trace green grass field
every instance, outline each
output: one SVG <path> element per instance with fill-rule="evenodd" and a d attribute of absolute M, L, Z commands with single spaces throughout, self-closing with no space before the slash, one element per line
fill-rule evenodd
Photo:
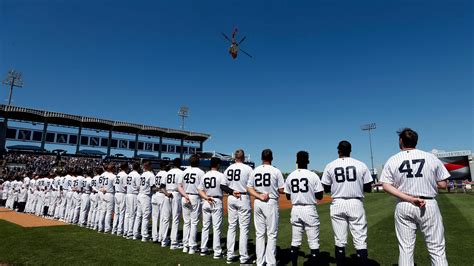
<path fill-rule="evenodd" d="M 214 260 L 211 256 L 202 257 L 198 255 L 183 254 L 180 250 L 173 251 L 151 243 L 143 243 L 139 241 L 126 240 L 120 237 L 102 234 L 75 226 L 64 226 L 33 228 L 25 228 L 0 220 L 0 263 L 23 264 L 139 264 L 182 265 L 220 265 L 225 264 L 225 260 Z M 472 251 L 474 244 L 474 194 L 453 193 L 439 195 L 438 200 L 444 221 L 448 260 L 451 265 L 473 265 L 474 261 Z M 396 199 L 383 193 L 367 194 L 365 205 L 368 220 L 369 236 L 368 234 L 369 256 L 374 265 L 392 265 L 397 263 L 398 257 L 398 247 L 394 230 L 393 213 Z M 320 242 L 323 261 L 322 265 L 335 264 L 333 235 L 329 215 L 329 204 L 318 206 L 321 223 Z M 282 262 L 286 262 L 291 239 L 291 227 L 289 223 L 290 210 L 282 210 L 280 214 L 280 221 L 278 243 L 280 250 L 279 256 Z M 424 245 L 423 237 L 420 233 L 417 238 L 415 257 L 416 265 L 430 265 L 429 258 Z M 306 241 L 302 247 L 299 261 L 301 265 L 307 259 L 302 256 L 309 254 Z M 254 253 L 254 241 L 255 235 L 252 223 L 250 235 L 250 252 Z M 345 252 L 349 261 L 355 252 L 351 243 Z M 222 244 L 224 248 L 227 223 L 223 224 Z"/>

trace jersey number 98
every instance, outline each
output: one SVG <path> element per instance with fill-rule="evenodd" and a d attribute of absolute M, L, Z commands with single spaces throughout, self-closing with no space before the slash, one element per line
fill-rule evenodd
<path fill-rule="evenodd" d="M 234 169 L 236 170 L 230 169 L 227 172 L 228 180 L 231 181 L 238 181 L 240 180 L 241 170 L 239 169 Z"/>

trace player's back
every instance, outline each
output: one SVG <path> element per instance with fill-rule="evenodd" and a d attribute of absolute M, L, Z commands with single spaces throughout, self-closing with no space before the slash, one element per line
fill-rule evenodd
<path fill-rule="evenodd" d="M 120 171 L 117 175 L 114 184 L 114 188 L 116 193 L 125 193 L 126 191 L 126 184 L 128 175 L 127 174 L 125 171 Z"/>
<path fill-rule="evenodd" d="M 364 196 L 363 185 L 373 181 L 368 167 L 362 162 L 350 157 L 342 157 L 330 162 L 326 167 L 323 173 L 322 183 L 326 185 L 331 185 L 331 196 L 334 198 L 363 198 Z"/>
<path fill-rule="evenodd" d="M 130 193 L 128 194 L 137 194 L 139 193 L 140 181 L 140 174 L 135 170 L 133 170 L 133 171 L 129 173 L 130 183 L 131 181 L 131 186 L 128 186 L 127 184 L 127 194 L 129 191 L 130 188 Z"/>
<path fill-rule="evenodd" d="M 155 176 L 152 171 L 144 171 L 140 177 L 139 195 L 140 194 L 149 195 L 151 192 L 151 183 Z"/>
<path fill-rule="evenodd" d="M 227 180 L 224 174 L 223 174 L 218 171 L 214 170 L 211 170 L 206 173 L 203 176 L 200 181 L 199 188 L 200 189 L 204 191 L 205 191 L 206 195 L 216 197 L 222 197 L 223 195 L 220 185 L 225 185 L 227 184 Z"/>
<path fill-rule="evenodd" d="M 102 186 L 106 191 L 106 193 L 114 193 L 114 184 L 116 176 L 113 173 L 109 172 L 106 172 L 101 175 L 102 180 Z"/>
<path fill-rule="evenodd" d="M 165 179 L 161 181 L 161 183 L 166 185 L 166 190 L 169 191 L 177 191 L 177 182 L 182 176 L 183 172 L 181 169 L 177 168 L 173 168 L 167 172 L 167 175 Z"/>
<path fill-rule="evenodd" d="M 253 170 L 249 178 L 248 186 L 253 187 L 257 192 L 269 194 L 269 199 L 279 199 L 279 193 L 278 189 L 284 187 L 284 183 L 283 176 L 280 170 L 273 166 L 264 164 L 259 166 Z"/>
<path fill-rule="evenodd" d="M 253 171 L 251 167 L 243 163 L 238 162 L 229 166 L 224 172 L 229 182 L 229 187 L 234 190 L 241 192 L 246 192 L 247 188 L 247 185 L 249 177 L 252 172 Z"/>
<path fill-rule="evenodd" d="M 316 200 L 315 193 L 323 191 L 323 188 L 319 176 L 313 172 L 306 169 L 297 169 L 290 174 L 287 178 L 285 182 L 285 193 L 290 194 L 291 198 L 292 205 L 305 205 L 316 204 Z"/>
<path fill-rule="evenodd" d="M 437 186 L 437 181 L 441 181 L 446 179 L 450 176 L 443 164 L 435 155 L 416 149 L 412 149 L 399 152 L 390 158 L 385 165 L 380 180 L 386 183 L 390 183 L 404 193 L 414 196 L 436 197 L 438 191 Z"/>
<path fill-rule="evenodd" d="M 181 183 L 185 192 L 188 193 L 194 194 L 198 194 L 198 190 L 197 190 L 199 183 L 201 179 L 204 175 L 205 173 L 200 168 L 196 167 L 190 167 L 183 171 L 182 178 L 179 179 L 178 183 Z"/>
<path fill-rule="evenodd" d="M 166 179 L 167 173 L 167 171 L 163 170 L 161 170 L 156 174 L 155 179 L 153 183 L 153 187 L 154 186 L 159 188 L 162 182 L 161 181 L 162 179 L 163 181 L 165 177 Z"/>

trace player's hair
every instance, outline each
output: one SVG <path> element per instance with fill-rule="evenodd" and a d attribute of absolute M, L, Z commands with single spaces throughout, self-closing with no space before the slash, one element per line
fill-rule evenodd
<path fill-rule="evenodd" d="M 340 140 L 338 147 L 337 147 L 339 155 L 349 157 L 352 150 L 351 149 L 351 143 L 345 140 L 341 141 Z"/>
<path fill-rule="evenodd" d="M 124 171 L 128 170 L 129 167 L 128 162 L 122 162 L 120 165 L 120 169 Z"/>
<path fill-rule="evenodd" d="M 245 158 L 245 153 L 243 149 L 237 149 L 234 154 L 234 158 L 239 160 L 243 162 L 244 162 Z"/>
<path fill-rule="evenodd" d="M 189 157 L 189 162 L 191 167 L 198 167 L 200 163 L 200 159 L 198 155 L 194 154 Z"/>
<path fill-rule="evenodd" d="M 296 163 L 299 165 L 297 166 L 303 166 L 298 168 L 302 168 L 308 165 L 309 163 L 309 153 L 305 151 L 299 151 L 296 155 Z"/>
<path fill-rule="evenodd" d="M 271 149 L 264 149 L 262 152 L 261 156 L 261 160 L 263 161 L 267 161 L 271 162 L 273 159 L 273 154 Z"/>
<path fill-rule="evenodd" d="M 76 167 L 75 170 L 75 174 L 79 176 L 82 176 L 83 175 L 83 171 L 82 168 L 78 167 Z"/>
<path fill-rule="evenodd" d="M 103 167 L 97 167 L 96 170 L 97 175 L 102 175 L 100 174 L 104 173 L 104 171 Z"/>
<path fill-rule="evenodd" d="M 75 175 L 75 171 L 74 167 L 70 167 L 70 166 L 66 169 L 67 173 L 68 174 L 72 176 Z"/>
<path fill-rule="evenodd" d="M 212 157 L 210 163 L 210 167 L 213 168 L 218 168 L 221 163 L 221 159 L 216 157 Z"/>
<path fill-rule="evenodd" d="M 406 128 L 402 129 L 397 132 L 399 137 L 402 141 L 405 148 L 415 148 L 417 144 L 418 140 L 418 136 L 417 132 L 409 128 Z"/>
<path fill-rule="evenodd" d="M 132 169 L 136 171 L 139 171 L 140 169 L 140 163 L 138 162 L 134 162 L 132 166 Z"/>
<path fill-rule="evenodd" d="M 115 170 L 115 166 L 116 168 L 115 163 L 112 163 L 112 162 L 108 164 L 106 169 L 108 170 L 106 171 L 114 172 Z"/>
<path fill-rule="evenodd" d="M 143 168 L 147 170 L 150 170 L 151 168 L 151 161 L 147 160 L 144 160 L 143 163 Z"/>
<path fill-rule="evenodd" d="M 173 159 L 172 163 L 174 167 L 179 168 L 181 167 L 182 162 L 180 158 L 177 158 Z"/>
<path fill-rule="evenodd" d="M 161 170 L 165 170 L 169 162 L 164 160 L 163 160 L 161 161 L 160 162 L 160 168 Z"/>

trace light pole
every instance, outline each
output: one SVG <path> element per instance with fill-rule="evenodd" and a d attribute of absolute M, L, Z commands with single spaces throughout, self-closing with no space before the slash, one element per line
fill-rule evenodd
<path fill-rule="evenodd" d="M 189 115 L 188 116 L 189 110 L 190 109 L 186 106 L 182 106 L 178 112 L 178 117 L 179 115 L 182 119 L 181 129 L 184 130 L 185 128 L 185 117 L 186 119 Z"/>
<path fill-rule="evenodd" d="M 364 131 L 368 131 L 369 133 L 369 143 L 370 147 L 371 161 L 371 165 L 372 167 L 371 172 L 372 176 L 375 172 L 373 158 L 372 146 L 371 139 L 371 130 L 377 129 L 376 128 L 376 123 L 368 123 L 370 124 L 365 124 L 361 126 L 361 129 Z"/>
<path fill-rule="evenodd" d="M 13 88 L 16 87 L 20 88 L 23 87 L 22 73 L 14 70 L 15 69 L 11 69 L 8 73 L 7 77 L 5 79 L 2 83 L 10 86 L 10 90 L 9 99 L 8 105 L 11 105 L 11 101 L 13 92 Z"/>

